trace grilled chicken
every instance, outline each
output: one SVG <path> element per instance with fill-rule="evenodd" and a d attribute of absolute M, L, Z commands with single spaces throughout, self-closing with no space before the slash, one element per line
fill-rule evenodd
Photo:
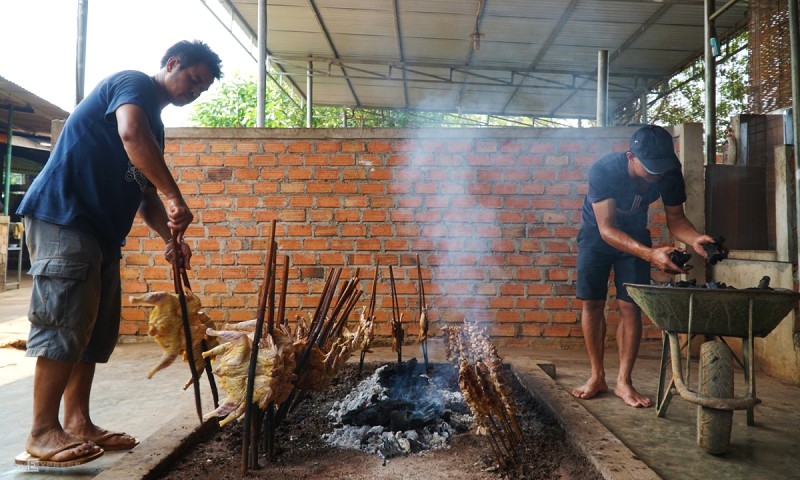
<path fill-rule="evenodd" d="M 163 291 L 158 291 L 136 296 L 130 296 L 129 301 L 133 304 L 144 304 L 154 306 L 148 317 L 148 334 L 154 337 L 156 341 L 163 350 L 163 354 L 158 364 L 147 373 L 147 378 L 152 378 L 155 373 L 171 365 L 178 356 L 183 354 L 184 361 L 189 361 L 186 352 L 185 339 L 180 301 L 176 294 Z M 216 340 L 207 338 L 205 333 L 207 329 L 215 327 L 213 322 L 207 314 L 201 310 L 202 306 L 198 297 L 188 291 L 186 298 L 189 323 L 191 331 L 193 357 L 198 374 L 202 374 L 205 364 L 202 355 L 202 341 L 205 339 L 209 347 L 217 346 Z M 191 378 L 185 387 L 191 384 Z"/>

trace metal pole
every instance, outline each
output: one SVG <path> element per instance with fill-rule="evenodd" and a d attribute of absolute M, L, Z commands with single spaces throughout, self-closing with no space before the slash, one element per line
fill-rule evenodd
<path fill-rule="evenodd" d="M 597 106 L 596 119 L 598 128 L 607 126 L 608 110 L 608 50 L 599 50 L 598 55 L 597 92 Z"/>
<path fill-rule="evenodd" d="M 309 61 L 307 65 L 307 81 L 306 104 L 306 128 L 312 128 L 313 124 L 313 79 L 312 75 L 313 71 L 313 62 Z"/>
<path fill-rule="evenodd" d="M 647 112 L 648 104 L 648 95 L 646 90 L 641 93 L 640 98 L 640 123 L 644 124 L 648 124 L 648 116 Z"/>
<path fill-rule="evenodd" d="M 88 13 L 88 0 L 78 0 L 77 42 L 76 67 L 76 95 L 75 104 L 77 105 L 84 97 L 85 76 L 86 64 L 86 47 L 87 35 Z"/>
<path fill-rule="evenodd" d="M 792 141 L 795 170 L 794 182 L 795 186 L 795 211 L 796 221 L 800 220 L 800 184 L 800 152 L 800 126 L 798 110 L 800 106 L 800 35 L 798 21 L 798 0 L 788 0 L 788 17 L 790 37 L 790 45 L 792 97 L 792 127 L 793 137 Z M 794 330 L 794 345 L 796 350 L 800 349 L 800 324 L 796 319 Z M 798 241 L 800 241 L 800 231 L 797 231 Z M 800 258 L 796 259 L 800 263 Z"/>
<path fill-rule="evenodd" d="M 704 18 L 705 32 L 705 43 L 704 47 L 705 59 L 705 135 L 706 157 L 706 165 L 710 165 L 716 163 L 716 61 L 711 48 L 711 39 L 713 35 L 714 28 L 714 24 L 711 18 L 715 11 L 715 0 L 705 0 L 705 14 Z"/>
<path fill-rule="evenodd" d="M 257 112 L 256 127 L 263 128 L 265 124 L 266 92 L 267 68 L 266 49 L 267 39 L 267 7 L 266 0 L 258 0 L 258 74 L 257 97 Z"/>
<path fill-rule="evenodd" d="M 14 108 L 9 106 L 8 111 L 8 117 L 7 146 L 4 177 L 4 194 L 3 215 L 9 216 L 11 171 L 13 132 L 13 116 Z"/>

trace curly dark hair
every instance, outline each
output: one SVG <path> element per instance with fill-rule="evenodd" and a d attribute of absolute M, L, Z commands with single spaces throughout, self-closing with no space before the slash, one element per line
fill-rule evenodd
<path fill-rule="evenodd" d="M 205 43 L 199 40 L 190 41 L 182 40 L 169 48 L 161 59 L 161 68 L 165 67 L 169 59 L 174 56 L 178 58 L 181 68 L 203 63 L 207 65 L 210 71 L 217 80 L 221 79 L 223 75 L 221 69 L 222 62 L 219 56 Z"/>

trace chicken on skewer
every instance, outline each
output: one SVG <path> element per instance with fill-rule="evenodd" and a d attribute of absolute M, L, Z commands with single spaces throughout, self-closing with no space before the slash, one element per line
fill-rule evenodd
<path fill-rule="evenodd" d="M 147 378 L 152 378 L 158 371 L 170 366 L 179 355 L 183 354 L 184 361 L 187 361 L 185 338 L 183 331 L 182 314 L 179 298 L 176 294 L 164 291 L 157 291 L 141 295 L 128 297 L 131 304 L 142 304 L 154 306 L 148 317 L 148 334 L 154 337 L 164 353 L 158 363 L 147 374 Z M 202 309 L 201 303 L 198 297 L 189 291 L 186 297 L 187 308 L 192 340 L 192 351 L 197 371 L 202 373 L 206 361 L 201 357 L 203 339 L 211 349 L 218 344 L 216 340 L 207 337 L 205 333 L 208 328 L 214 328 L 214 323 Z M 191 385 L 191 378 L 184 387 L 184 389 Z"/>

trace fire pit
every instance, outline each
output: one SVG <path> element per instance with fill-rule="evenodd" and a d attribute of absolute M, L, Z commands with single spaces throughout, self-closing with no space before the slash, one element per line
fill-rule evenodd
<path fill-rule="evenodd" d="M 453 434 L 467 432 L 472 418 L 457 385 L 455 369 L 450 365 L 436 365 L 429 376 L 421 365 L 413 357 L 410 361 L 381 367 L 368 379 L 363 381 L 341 401 L 335 402 L 330 413 L 337 425 L 334 431 L 322 436 L 329 443 L 337 447 L 358 449 L 387 458 L 433 449 L 445 448 Z"/>

